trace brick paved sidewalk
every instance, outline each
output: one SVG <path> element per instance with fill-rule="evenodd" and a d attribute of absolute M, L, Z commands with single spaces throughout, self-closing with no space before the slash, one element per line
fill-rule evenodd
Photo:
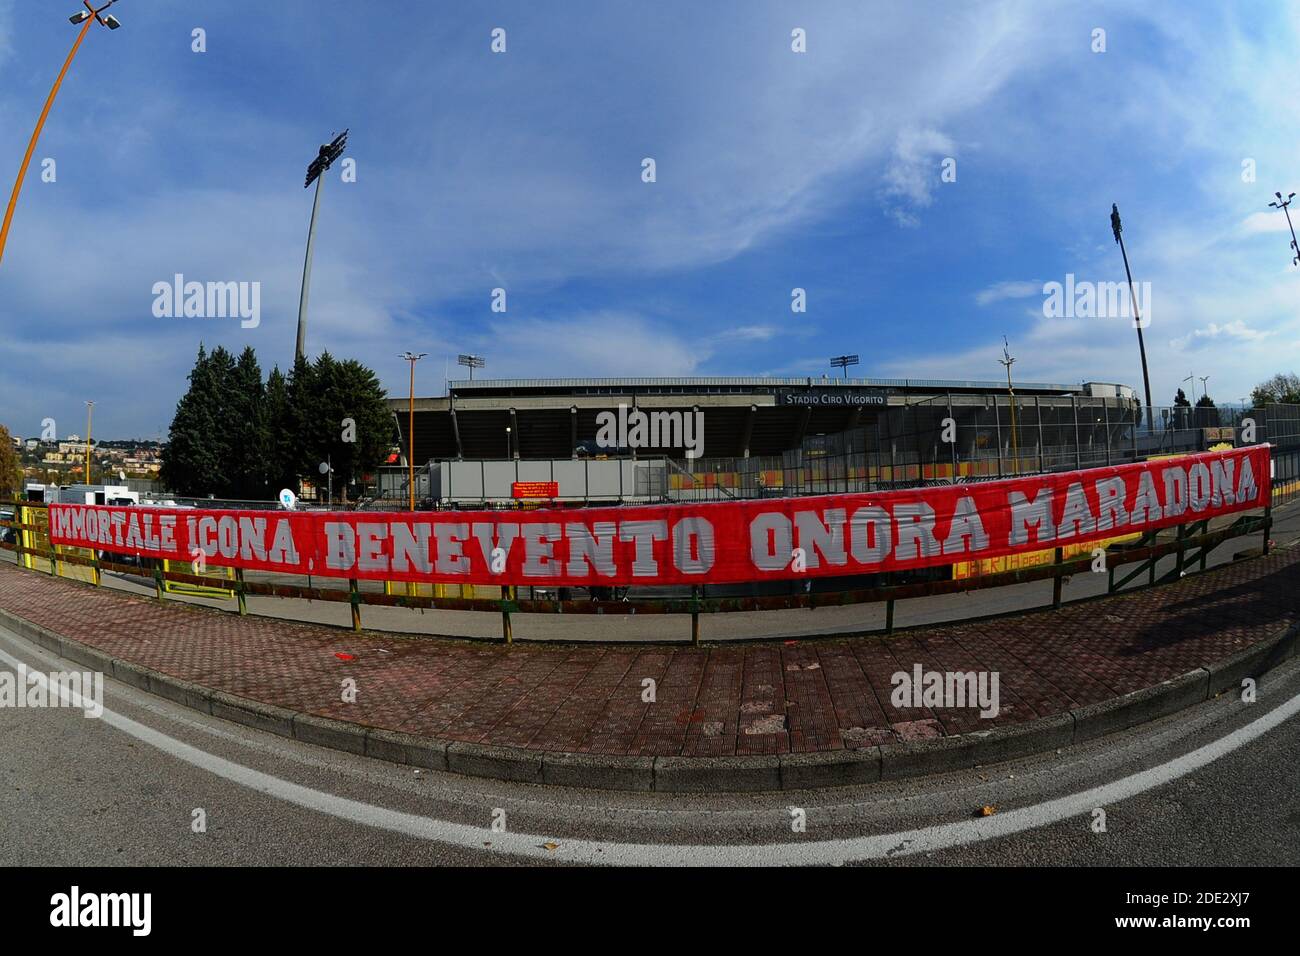
<path fill-rule="evenodd" d="M 108 654 L 217 690 L 296 711 L 433 738 L 544 751 L 641 756 L 710 756 L 776 754 L 852 749 L 1023 722 L 1116 697 L 1224 659 L 1300 620 L 1300 549 L 1288 549 L 1155 589 L 1023 616 L 867 638 L 705 647 L 489 645 L 348 631 L 255 618 L 133 597 L 0 565 L 0 608 Z M 890 676 L 919 664 L 927 671 L 998 671 L 1002 710 L 994 719 L 980 719 L 976 711 L 893 707 Z M 357 680 L 357 702 L 341 702 L 341 681 Z M 642 702 L 644 678 L 656 680 L 656 703 Z"/>

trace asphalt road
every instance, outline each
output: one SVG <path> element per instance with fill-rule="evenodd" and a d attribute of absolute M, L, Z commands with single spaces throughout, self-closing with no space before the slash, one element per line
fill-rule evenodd
<path fill-rule="evenodd" d="M 932 865 L 955 864 L 1294 865 L 1300 858 L 1300 661 L 1295 659 L 1261 682 L 1257 704 L 1227 696 L 1142 728 L 1055 754 L 946 776 L 803 794 L 729 795 L 620 794 L 509 784 L 405 768 L 314 747 L 207 717 L 106 680 L 103 717 L 91 720 L 75 709 L 0 709 L 0 865 L 373 865 L 618 863 L 640 865 L 676 863 Z M 42 672 L 74 668 L 13 634 L 0 630 L 0 671 L 14 672 L 20 663 Z M 203 810 L 207 832 L 194 832 L 195 810 Z M 1105 832 L 1094 831 L 1097 809 L 1105 810 Z M 975 815 L 985 804 L 997 808 L 988 818 Z M 799 809 L 807 829 L 793 831 Z"/>

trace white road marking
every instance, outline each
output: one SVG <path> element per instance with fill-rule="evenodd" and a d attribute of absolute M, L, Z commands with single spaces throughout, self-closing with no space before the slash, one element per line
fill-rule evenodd
<path fill-rule="evenodd" d="M 1198 749 L 1153 768 L 1086 791 L 993 816 L 895 833 L 834 840 L 733 845 L 686 845 L 621 843 L 503 832 L 396 811 L 295 784 L 211 754 L 105 708 L 100 720 L 175 758 L 250 789 L 293 804 L 361 824 L 463 848 L 559 862 L 636 866 L 685 865 L 728 866 L 777 865 L 840 865 L 848 862 L 935 851 L 1001 837 L 1090 813 L 1096 807 L 1114 804 L 1186 775 L 1260 737 L 1300 711 L 1299 694 L 1250 723 Z M 81 706 L 77 695 L 56 686 L 60 698 Z M 0 659 L 16 669 L 21 662 L 0 649 Z"/>

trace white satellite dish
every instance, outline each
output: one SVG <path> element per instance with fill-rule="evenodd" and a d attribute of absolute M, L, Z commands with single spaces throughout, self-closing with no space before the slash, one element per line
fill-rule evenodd
<path fill-rule="evenodd" d="M 289 489 L 282 489 L 279 493 L 279 503 L 287 510 L 294 510 L 297 502 L 297 496 Z"/>

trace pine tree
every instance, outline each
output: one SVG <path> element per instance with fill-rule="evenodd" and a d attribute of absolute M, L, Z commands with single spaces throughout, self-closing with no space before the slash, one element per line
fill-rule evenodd
<path fill-rule="evenodd" d="M 189 388 L 178 404 L 169 432 L 168 442 L 162 452 L 160 477 L 166 488 L 179 494 L 202 498 L 220 491 L 219 464 L 220 451 L 214 444 L 213 437 L 217 430 L 217 405 L 211 361 L 201 343 L 195 364 L 189 376 Z"/>
<path fill-rule="evenodd" d="M 277 366 L 270 371 L 265 388 L 265 420 L 267 447 L 267 466 L 266 471 L 271 497 L 276 497 L 280 489 L 288 488 L 296 494 L 299 490 L 297 470 L 294 464 L 292 421 L 287 379 Z"/>
<path fill-rule="evenodd" d="M 396 429 L 382 389 L 373 371 L 353 360 L 337 361 L 326 351 L 313 363 L 299 358 L 287 378 L 276 366 L 264 383 L 254 350 L 247 346 L 237 360 L 221 346 L 208 354 L 201 345 L 187 392 L 179 402 L 164 452 L 162 478 L 169 489 L 188 496 L 260 500 L 272 500 L 282 487 L 298 492 L 303 476 L 319 481 L 319 463 L 329 461 L 335 470 L 335 483 L 346 499 L 347 486 L 362 478 L 381 462 L 395 440 Z"/>
<path fill-rule="evenodd" d="M 1202 394 L 1195 404 L 1195 414 L 1197 427 L 1210 428 L 1216 428 L 1221 426 L 1221 420 L 1215 401 L 1206 394 Z"/>
<path fill-rule="evenodd" d="M 214 413 L 214 426 L 207 439 L 214 449 L 216 461 L 210 490 L 218 498 L 231 498 L 236 483 L 235 476 L 234 456 L 242 426 L 240 416 L 242 409 L 235 372 L 236 361 L 233 355 L 221 345 L 210 354 L 209 363 Z"/>
<path fill-rule="evenodd" d="M 279 421 L 278 434 L 282 470 L 293 479 L 284 486 L 297 491 L 301 477 L 307 474 L 309 466 L 314 474 L 317 462 L 307 463 L 311 456 L 312 415 L 316 400 L 316 378 L 313 365 L 304 357 L 295 359 L 295 365 L 287 381 L 285 409 Z"/>
<path fill-rule="evenodd" d="M 274 497 L 277 489 L 269 489 L 268 451 L 269 439 L 266 418 L 265 394 L 260 367 L 252 347 L 246 346 L 233 369 L 229 397 L 229 452 L 228 484 L 225 496 L 245 500 L 266 500 Z"/>

